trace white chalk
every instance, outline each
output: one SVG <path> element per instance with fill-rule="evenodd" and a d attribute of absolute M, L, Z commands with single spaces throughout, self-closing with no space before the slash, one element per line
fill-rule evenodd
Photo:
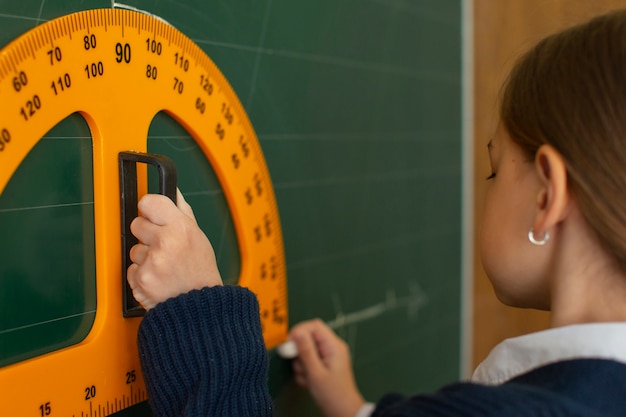
<path fill-rule="evenodd" d="M 276 347 L 276 350 L 279 356 L 284 359 L 293 359 L 298 356 L 298 352 L 296 344 L 292 340 L 288 340 L 288 341 L 281 344 Z"/>

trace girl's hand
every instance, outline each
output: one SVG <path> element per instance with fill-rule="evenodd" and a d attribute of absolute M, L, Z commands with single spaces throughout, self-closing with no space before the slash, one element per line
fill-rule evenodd
<path fill-rule="evenodd" d="M 223 285 L 217 266 L 213 249 L 209 241 L 197 224 L 192 209 L 177 189 L 177 206 L 166 196 L 154 194 L 145 195 L 138 203 L 140 214 L 131 224 L 131 231 L 140 242 L 130 249 L 130 258 L 134 263 L 128 267 L 127 278 L 136 300 L 147 310 L 168 299 L 187 292 L 208 286 Z"/>
<path fill-rule="evenodd" d="M 293 366 L 296 382 L 309 390 L 313 398 L 326 417 L 354 417 L 365 402 L 357 388 L 352 370 L 350 354 L 348 345 L 320 320 L 313 320 L 298 324 L 292 328 L 289 337 L 295 342 L 299 355 L 293 362 Z"/>

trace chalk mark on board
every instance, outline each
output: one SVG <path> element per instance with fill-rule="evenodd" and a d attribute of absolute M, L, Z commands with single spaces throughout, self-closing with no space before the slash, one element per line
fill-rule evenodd
<path fill-rule="evenodd" d="M 406 308 L 407 314 L 407 318 L 411 321 L 415 320 L 418 316 L 420 309 L 424 308 L 428 303 L 428 297 L 416 281 L 409 282 L 409 295 L 398 297 L 395 290 L 391 288 L 386 291 L 385 300 L 383 301 L 353 312 L 344 313 L 338 293 L 332 293 L 332 300 L 336 313 L 335 318 L 325 322 L 329 327 L 339 333 L 341 337 L 347 341 L 353 355 L 356 348 L 356 342 L 357 324 L 374 319 L 393 310 Z"/>
<path fill-rule="evenodd" d="M 141 13 L 145 14 L 158 20 L 168 25 L 173 27 L 173 25 L 166 20 L 159 16 L 142 9 L 129 5 L 117 2 L 113 0 L 112 0 L 111 4 L 111 8 L 115 8 L 124 9 Z"/>
<path fill-rule="evenodd" d="M 17 331 L 23 330 L 34 327 L 47 324 L 61 321 L 87 315 L 94 314 L 96 313 L 96 309 L 83 312 L 69 315 L 47 320 L 35 323 L 33 323 L 12 328 L 0 330 L 0 335 L 1 335 Z"/>
<path fill-rule="evenodd" d="M 40 24 L 42 21 L 41 17 L 42 15 L 43 10 L 45 2 L 45 0 L 41 0 L 43 1 L 41 2 L 37 18 L 36 19 L 37 24 Z"/>
<path fill-rule="evenodd" d="M 384 301 L 370 306 L 363 309 L 348 313 L 343 313 L 338 294 L 333 293 L 333 303 L 337 312 L 335 319 L 325 322 L 329 327 L 335 330 L 354 324 L 373 319 L 395 309 L 407 308 L 407 316 L 410 320 L 414 320 L 417 316 L 421 308 L 425 307 L 428 303 L 428 297 L 416 282 L 411 282 L 409 286 L 409 295 L 398 298 L 394 289 L 388 289 Z"/>
<path fill-rule="evenodd" d="M 256 92 L 258 75 L 261 59 L 261 53 L 263 45 L 265 41 L 266 35 L 272 7 L 272 0 L 269 0 L 267 3 L 264 16 L 256 55 L 253 69 L 252 74 L 249 93 L 246 101 L 245 108 L 248 112 L 250 109 L 253 97 Z"/>

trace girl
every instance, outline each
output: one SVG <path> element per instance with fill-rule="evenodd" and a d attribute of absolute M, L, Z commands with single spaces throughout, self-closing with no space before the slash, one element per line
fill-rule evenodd
<path fill-rule="evenodd" d="M 471 382 L 453 384 L 433 394 L 406 398 L 390 393 L 374 404 L 366 404 L 354 382 L 347 345 L 319 320 L 297 324 L 289 334 L 300 354 L 293 364 L 296 381 L 308 389 L 326 417 L 385 416 L 626 416 L 626 183 L 626 11 L 613 12 L 544 39 L 517 62 L 505 86 L 500 107 L 501 121 L 488 147 L 492 168 L 486 200 L 481 241 L 482 262 L 499 299 L 510 306 L 551 310 L 551 330 L 510 339 L 497 346 L 475 372 Z M 273 414 L 266 379 L 267 357 L 261 336 L 256 299 L 249 291 L 238 287 L 222 287 L 210 244 L 195 223 L 192 211 L 179 194 L 179 208 L 162 196 L 147 196 L 139 202 L 142 215 L 133 222 L 132 230 L 142 243 L 132 248 L 128 278 L 136 298 L 149 310 L 140 328 L 139 343 L 149 395 L 156 415 L 190 415 L 268 416 Z"/>

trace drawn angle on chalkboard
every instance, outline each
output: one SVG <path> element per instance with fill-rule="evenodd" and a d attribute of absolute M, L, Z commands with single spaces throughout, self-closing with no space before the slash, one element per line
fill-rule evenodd
<path fill-rule="evenodd" d="M 333 294 L 332 297 L 335 310 L 335 318 L 325 322 L 329 327 L 337 332 L 343 339 L 347 341 L 353 356 L 357 345 L 356 337 L 357 325 L 364 322 L 375 319 L 387 313 L 397 310 L 405 309 L 408 321 L 416 320 L 420 311 L 428 305 L 429 301 L 429 297 L 422 289 L 417 281 L 409 281 L 409 294 L 398 297 L 396 290 L 391 288 L 386 291 L 384 301 L 369 306 L 355 311 L 345 312 L 338 294 Z"/>
<path fill-rule="evenodd" d="M 362 322 L 374 319 L 390 311 L 398 309 L 406 309 L 408 319 L 412 320 L 416 318 L 420 309 L 424 308 L 428 303 L 428 297 L 421 288 L 418 283 L 413 281 L 409 283 L 409 294 L 399 297 L 394 289 L 389 289 L 386 293 L 385 300 L 358 310 L 344 313 L 338 294 L 333 294 L 332 297 L 336 312 L 336 318 L 326 321 L 326 325 L 332 329 L 340 332 L 349 326 L 354 326 Z M 291 339 L 276 347 L 276 351 L 279 356 L 285 359 L 292 359 L 298 356 L 298 351 L 296 345 Z M 349 341 L 351 349 L 355 348 L 356 342 L 351 339 L 349 335 L 343 335 L 343 338 Z"/>
<path fill-rule="evenodd" d="M 385 300 L 356 311 L 344 313 L 339 298 L 338 294 L 333 294 L 333 301 L 335 306 L 336 314 L 335 318 L 326 322 L 329 327 L 335 330 L 338 330 L 344 327 L 373 319 L 395 309 L 406 309 L 408 318 L 413 319 L 417 317 L 419 310 L 428 304 L 428 297 L 423 291 L 417 282 L 411 282 L 409 286 L 409 295 L 398 297 L 394 289 L 387 290 Z"/>
<path fill-rule="evenodd" d="M 146 399 L 135 342 L 140 319 L 122 317 L 122 271 L 119 167 L 118 154 L 128 151 L 146 152 L 149 123 L 162 110 L 179 123 L 195 140 L 218 176 L 232 215 L 241 256 L 241 266 L 238 284 L 250 288 L 258 297 L 266 347 L 271 348 L 285 341 L 287 333 L 287 306 L 286 273 L 282 235 L 272 184 L 258 140 L 243 107 L 226 79 L 207 55 L 187 37 L 171 26 L 151 16 L 123 9 L 97 9 L 67 15 L 40 25 L 13 41 L 0 51 L 0 195 L 29 152 L 48 131 L 68 116 L 78 112 L 86 120 L 92 135 L 97 312 L 91 330 L 84 340 L 74 345 L 0 368 L 0 409 L 3 415 L 28 416 L 41 411 L 41 415 L 108 415 Z M 143 166 L 136 171 L 139 194 L 147 192 L 147 169 Z"/>

